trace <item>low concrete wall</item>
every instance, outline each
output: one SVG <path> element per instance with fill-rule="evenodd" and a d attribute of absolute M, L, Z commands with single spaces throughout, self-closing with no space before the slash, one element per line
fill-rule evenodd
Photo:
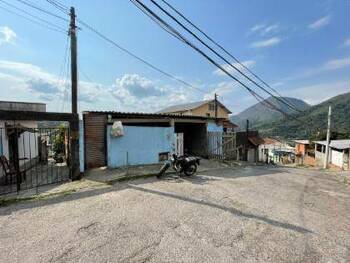
<path fill-rule="evenodd" d="M 107 163 L 109 168 L 114 168 L 128 165 L 153 164 L 159 162 L 159 153 L 164 152 L 171 152 L 174 142 L 174 127 L 154 127 L 132 126 L 124 126 L 124 135 L 119 137 L 113 137 L 110 135 L 111 131 L 111 125 L 108 125 L 107 130 Z M 127 160 L 127 154 L 128 156 L 128 163 Z"/>

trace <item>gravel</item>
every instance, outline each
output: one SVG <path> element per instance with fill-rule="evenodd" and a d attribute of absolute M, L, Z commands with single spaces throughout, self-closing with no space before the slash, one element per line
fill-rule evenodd
<path fill-rule="evenodd" d="M 177 179 L 169 177 L 162 180 L 151 178 L 119 183 L 106 188 L 78 192 L 70 195 L 32 202 L 24 202 L 0 208 L 0 262 L 268 262 L 350 262 L 350 186 L 346 184 L 336 175 L 313 170 L 262 166 L 249 166 L 236 168 L 224 168 L 200 173 L 193 177 Z"/>

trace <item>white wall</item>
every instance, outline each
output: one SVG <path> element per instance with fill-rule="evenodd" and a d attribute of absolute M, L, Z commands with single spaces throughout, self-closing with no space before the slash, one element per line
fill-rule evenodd
<path fill-rule="evenodd" d="M 29 132 L 25 132 L 20 135 L 20 136 L 18 140 L 18 148 L 19 158 L 26 158 L 26 160 L 20 160 L 19 164 L 20 166 L 28 162 L 32 159 L 37 157 L 38 155 L 38 134 L 33 133 Z"/>
<path fill-rule="evenodd" d="M 264 162 L 266 161 L 266 157 L 264 153 L 264 149 L 267 149 L 268 151 L 268 156 L 271 156 L 271 152 L 274 150 L 294 151 L 294 148 L 284 143 L 278 143 L 274 144 L 265 144 L 259 145 L 258 150 L 258 159 L 259 161 Z"/>
<path fill-rule="evenodd" d="M 331 155 L 329 159 L 331 164 L 335 165 L 341 168 L 343 168 L 344 161 L 343 158 L 343 152 L 341 151 L 337 151 L 333 149 L 330 152 Z"/>
<path fill-rule="evenodd" d="M 7 158 L 9 158 L 8 145 L 8 139 L 6 135 L 5 127 L 5 123 L 4 121 L 0 121 L 0 137 L 1 135 L 0 143 L 2 143 L 2 149 L 3 153 L 2 154 Z"/>
<path fill-rule="evenodd" d="M 27 157 L 28 159 L 28 160 L 24 161 L 20 161 L 20 165 L 24 164 L 25 162 L 29 161 L 29 157 L 30 158 L 34 158 L 38 156 L 38 148 L 37 141 L 38 135 L 29 132 L 25 132 L 20 135 L 20 136 L 18 140 L 19 156 L 19 158 Z M 0 134 L 1 138 L 0 143 L 2 142 L 3 155 L 8 159 L 9 159 L 9 150 L 8 137 L 6 133 L 5 126 L 5 121 L 0 121 Z M 28 128 L 37 128 L 37 122 L 35 121 L 15 121 L 17 122 L 15 123 Z M 12 121 L 7 123 L 13 125 Z"/>

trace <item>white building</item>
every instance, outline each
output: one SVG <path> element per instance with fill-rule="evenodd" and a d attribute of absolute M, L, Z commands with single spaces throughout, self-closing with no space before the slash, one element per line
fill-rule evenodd
<path fill-rule="evenodd" d="M 270 138 L 263 138 L 263 142 L 259 145 L 258 150 L 259 153 L 258 156 L 260 162 L 268 163 L 273 162 L 277 163 L 280 162 L 292 162 L 292 155 L 294 156 L 295 151 L 293 147 L 290 146 L 285 142 Z"/>
<path fill-rule="evenodd" d="M 350 139 L 347 139 L 343 140 L 333 140 L 330 142 L 329 151 L 329 155 L 328 160 L 329 164 L 336 166 L 344 170 L 349 170 L 350 168 Z M 315 141 L 315 154 L 316 164 L 322 166 L 324 163 L 325 154 L 326 146 L 327 141 Z"/>
<path fill-rule="evenodd" d="M 38 157 L 38 152 L 39 150 L 37 146 L 38 134 L 29 131 L 32 129 L 38 128 L 38 124 L 37 121 L 22 121 L 0 120 L 0 156 L 3 155 L 9 160 L 11 161 L 13 157 L 13 152 L 11 147 L 12 141 L 16 137 L 12 134 L 13 130 L 12 127 L 20 127 L 22 132 L 18 135 L 18 154 L 20 159 L 19 164 L 21 166 L 28 162 L 32 159 Z M 13 102 L 8 101 L 0 101 L 0 110 L 15 111 L 27 111 L 46 112 L 46 104 L 42 103 Z"/>

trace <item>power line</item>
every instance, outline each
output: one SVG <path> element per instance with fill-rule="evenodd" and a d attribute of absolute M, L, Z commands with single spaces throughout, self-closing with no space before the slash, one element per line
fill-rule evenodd
<path fill-rule="evenodd" d="M 240 84 L 246 89 L 260 102 L 262 102 L 263 105 L 268 107 L 276 111 L 280 112 L 284 116 L 292 118 L 301 123 L 306 124 L 306 123 L 299 120 L 292 115 L 290 115 L 285 112 L 281 109 L 279 108 L 275 105 L 266 100 L 260 95 L 247 86 L 247 85 L 238 79 L 221 66 L 220 64 L 206 54 L 206 53 L 189 41 L 175 29 L 167 23 L 161 18 L 146 6 L 138 0 L 130 0 L 135 6 L 140 5 L 142 12 L 153 16 L 157 19 L 163 24 L 163 26 L 170 30 L 180 37 L 185 43 L 191 47 L 200 54 L 206 58 L 209 62 L 213 64 L 224 72 L 229 76 Z"/>
<path fill-rule="evenodd" d="M 224 72 L 229 76 L 240 84 L 252 94 L 253 94 L 263 100 L 265 99 L 250 88 L 244 83 L 238 79 L 230 73 L 219 64 L 210 57 L 203 51 L 189 41 L 175 29 L 167 23 L 146 6 L 144 4 L 137 0 L 129 0 L 144 13 L 149 16 L 153 16 L 155 18 L 161 23 L 163 29 L 165 26 L 167 29 L 172 31 L 173 33 L 177 35 L 177 38 L 181 38 L 181 41 L 185 43 L 191 47 L 196 51 L 203 56 L 211 63 L 220 69 Z M 271 104 L 271 107 L 275 107 L 275 106 Z M 284 111 L 283 114 L 285 114 Z"/>
<path fill-rule="evenodd" d="M 177 81 L 190 88 L 198 91 L 204 94 L 207 94 L 207 92 L 194 86 L 191 84 L 181 79 L 176 77 L 169 73 L 163 70 L 142 58 L 117 43 L 113 40 L 106 36 L 95 28 L 82 20 L 78 18 L 77 17 L 77 21 L 91 31 L 97 35 L 101 38 L 113 45 L 125 53 L 143 63 L 162 74 L 176 81 Z M 65 6 L 57 1 L 51 0 L 46 0 L 50 3 L 63 12 L 65 11 L 60 8 L 56 5 L 63 7 Z"/>
<path fill-rule="evenodd" d="M 68 15 L 69 13 L 69 7 L 68 7 L 61 3 L 57 1 L 53 0 L 45 0 L 49 3 L 53 5 L 57 8 L 64 13 Z"/>
<path fill-rule="evenodd" d="M 0 0 L 0 2 L 1 2 L 8 6 L 12 7 L 12 8 L 22 12 L 23 13 L 31 17 L 40 21 L 45 24 L 47 24 L 51 27 L 57 29 L 59 31 L 65 32 L 65 29 L 60 27 L 55 24 L 50 22 L 50 21 L 43 19 L 30 13 L 25 10 L 14 5 L 3 0 Z"/>
<path fill-rule="evenodd" d="M 155 70 L 170 78 L 179 82 L 191 88 L 201 92 L 204 93 L 208 93 L 192 85 L 187 82 L 172 75 L 159 68 L 147 61 L 136 55 L 130 51 L 118 44 L 116 42 L 109 38 L 104 35 L 96 29 L 93 27 L 89 25 L 80 19 L 77 19 L 80 24 L 81 24 L 96 34 L 103 39 L 110 43 L 116 47 L 129 55 L 145 64 Z"/>
<path fill-rule="evenodd" d="M 190 34 L 207 48 L 224 61 L 232 68 L 238 72 L 243 76 L 250 81 L 255 85 L 273 97 L 280 102 L 284 104 L 294 110 L 298 111 L 295 107 L 291 106 L 278 97 L 277 97 L 270 92 L 248 76 L 238 68 L 235 66 L 229 61 L 221 55 L 206 43 L 203 40 L 190 30 L 177 19 L 172 15 L 168 12 L 156 2 L 153 0 L 149 0 L 164 13 L 169 17 L 174 20 L 177 24 Z"/>
<path fill-rule="evenodd" d="M 202 34 L 210 41 L 219 48 L 236 62 L 256 78 L 260 81 L 267 87 L 281 97 L 281 99 L 291 106 L 296 110 L 300 112 L 293 103 L 283 97 L 277 90 L 272 87 L 265 81 L 260 77 L 241 62 L 226 49 L 196 25 L 191 21 L 183 14 L 173 6 L 165 0 L 160 0 L 177 14 Z"/>
<path fill-rule="evenodd" d="M 66 43 L 63 57 L 58 77 L 57 84 L 58 87 L 61 86 L 61 82 L 63 78 L 64 73 L 65 74 L 64 70 L 66 69 L 66 63 L 68 59 L 69 40 L 69 38 L 67 35 L 66 42 Z M 61 99 L 63 103 L 63 96 L 59 98 L 58 108 L 58 110 L 61 103 Z M 63 85 L 63 95 L 65 91 L 65 88 Z"/>
<path fill-rule="evenodd" d="M 70 68 L 70 56 L 68 56 L 68 57 L 66 65 L 66 75 L 63 83 L 64 91 L 62 106 L 61 112 L 62 112 L 66 109 L 66 105 L 68 110 L 69 108 L 68 102 L 69 94 L 69 89 L 70 88 L 66 87 L 68 82 L 69 84 Z"/>
<path fill-rule="evenodd" d="M 42 12 L 46 14 L 54 17 L 64 21 L 66 22 L 70 22 L 69 21 L 68 19 L 53 13 L 42 8 L 37 6 L 32 3 L 28 1 L 22 0 L 15 0 L 30 7 L 37 10 Z"/>
<path fill-rule="evenodd" d="M 37 21 L 25 16 L 18 13 L 3 6 L 0 6 L 0 10 L 1 9 L 7 12 L 22 18 L 29 21 L 33 23 L 41 26 L 46 28 L 47 29 L 57 32 L 61 33 L 66 34 L 66 32 L 61 30 L 56 29 L 51 27 L 46 24 L 41 23 L 38 21 Z"/>

